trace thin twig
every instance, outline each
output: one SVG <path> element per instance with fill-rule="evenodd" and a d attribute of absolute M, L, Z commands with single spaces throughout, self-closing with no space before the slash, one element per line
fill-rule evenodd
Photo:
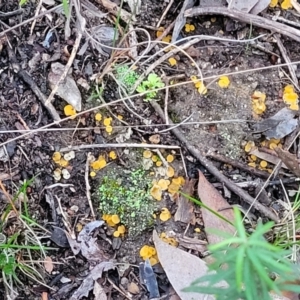
<path fill-rule="evenodd" d="M 265 171 L 254 168 L 244 164 L 237 161 L 224 156 L 219 154 L 213 153 L 208 153 L 206 156 L 218 161 L 228 164 L 232 165 L 232 166 L 240 169 L 247 172 L 247 173 L 255 175 L 263 178 L 267 178 L 269 177 L 269 173 L 265 172 Z"/>
<path fill-rule="evenodd" d="M 7 48 L 9 59 L 13 68 L 13 70 L 22 80 L 28 84 L 33 92 L 37 97 L 40 102 L 42 103 L 49 113 L 53 119 L 56 122 L 61 120 L 57 112 L 54 107 L 51 103 L 47 104 L 46 101 L 47 100 L 46 96 L 42 93 L 37 85 L 32 78 L 31 75 L 21 68 L 20 64 L 18 62 L 14 52 L 13 51 L 10 47 L 11 46 L 7 46 Z"/>
<path fill-rule="evenodd" d="M 71 150 L 77 151 L 95 148 L 143 148 L 162 149 L 180 149 L 180 147 L 178 146 L 161 145 L 155 144 L 157 145 L 151 144 L 138 144 L 130 143 L 116 144 L 112 143 L 110 144 L 93 144 L 87 145 L 73 146 L 65 147 L 60 149 L 60 152 L 67 152 Z"/>
<path fill-rule="evenodd" d="M 165 91 L 164 106 L 164 111 L 165 115 L 166 125 L 169 125 L 168 110 L 168 106 L 169 90 L 169 80 L 166 78 L 164 78 L 165 87 Z"/>
<path fill-rule="evenodd" d="M 39 2 L 36 9 L 35 16 L 36 17 L 33 22 L 30 29 L 30 35 L 32 35 L 37 19 L 38 16 L 41 8 L 42 6 L 43 0 L 39 0 Z"/>
<path fill-rule="evenodd" d="M 280 34 L 274 34 L 275 37 L 277 42 L 278 47 L 284 60 L 288 65 L 287 66 L 289 70 L 289 72 L 291 76 L 293 84 L 297 87 L 298 91 L 299 90 L 299 86 L 297 77 L 294 69 L 293 66 L 290 65 L 291 61 L 288 55 L 287 54 L 286 48 L 284 46 L 279 35 Z"/>
<path fill-rule="evenodd" d="M 156 27 L 160 27 L 160 25 L 162 21 L 168 12 L 172 5 L 174 1 L 175 0 L 170 0 L 169 3 L 163 13 L 161 17 L 156 26 Z"/>
<path fill-rule="evenodd" d="M 90 193 L 91 188 L 89 182 L 89 167 L 91 162 L 92 156 L 90 152 L 87 154 L 87 158 L 85 168 L 85 176 L 86 190 L 86 194 L 91 211 L 92 216 L 95 221 L 95 215 L 92 202 L 91 199 L 91 191 Z"/>
<path fill-rule="evenodd" d="M 24 10 L 23 12 L 23 9 L 19 9 L 14 11 L 3 13 L 5 12 L 0 12 L 0 18 L 1 20 L 5 20 L 9 19 L 14 16 L 23 14 Z"/>

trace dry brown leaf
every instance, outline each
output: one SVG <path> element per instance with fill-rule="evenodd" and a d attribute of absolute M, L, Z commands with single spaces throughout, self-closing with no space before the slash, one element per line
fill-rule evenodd
<path fill-rule="evenodd" d="M 171 284 L 181 300 L 190 300 L 194 299 L 201 300 L 212 300 L 216 298 L 214 296 L 196 293 L 188 292 L 183 292 L 182 289 L 187 287 L 194 281 L 198 278 L 204 276 L 207 272 L 208 268 L 205 262 L 199 258 L 178 248 L 169 245 L 161 240 L 158 235 L 156 231 L 153 231 L 153 239 L 158 256 L 160 262 Z"/>
<path fill-rule="evenodd" d="M 191 223 L 193 226 L 195 223 L 194 204 L 183 196 L 184 195 L 180 194 L 177 204 L 178 204 L 178 207 L 176 212 L 174 216 L 175 221 L 179 221 L 185 223 Z M 192 196 L 194 192 L 194 188 L 196 181 L 195 179 L 191 179 L 189 180 L 187 179 L 182 189 L 182 192 L 188 195 Z"/>
<path fill-rule="evenodd" d="M 46 271 L 50 274 L 52 273 L 54 267 L 53 264 L 51 257 L 47 257 L 49 256 L 45 257 L 44 262 L 44 266 Z"/>
<path fill-rule="evenodd" d="M 230 207 L 228 203 L 214 187 L 206 179 L 202 172 L 199 169 L 199 171 L 198 195 L 202 203 L 221 215 L 229 221 L 233 223 L 234 221 L 234 216 L 233 211 Z M 214 229 L 212 230 L 233 234 L 235 233 L 235 228 L 231 225 L 225 221 L 221 219 L 206 209 L 201 207 L 203 221 L 206 231 L 207 239 L 210 244 L 216 244 L 224 239 L 218 235 L 208 232 L 207 229 Z"/>
<path fill-rule="evenodd" d="M 180 298 L 182 300 L 215 300 L 215 297 L 212 295 L 188 292 L 183 292 L 182 289 L 189 286 L 193 281 L 207 274 L 208 268 L 207 264 L 201 259 L 196 256 L 182 250 L 178 248 L 172 246 L 162 241 L 159 237 L 156 231 L 153 231 L 153 239 L 158 256 L 160 262 L 172 286 Z M 288 300 L 288 298 L 280 296 L 274 294 L 270 294 L 271 298 L 275 300 Z M 218 284 L 219 287 L 225 287 L 228 285 L 223 281 Z"/>
<path fill-rule="evenodd" d="M 277 147 L 274 149 L 278 156 L 291 172 L 292 172 L 298 177 L 300 177 L 300 171 L 299 162 L 296 156 L 296 155 L 293 154 L 278 147 Z"/>

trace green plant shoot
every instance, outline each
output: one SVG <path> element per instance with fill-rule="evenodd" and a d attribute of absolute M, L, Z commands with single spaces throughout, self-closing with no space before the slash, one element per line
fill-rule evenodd
<path fill-rule="evenodd" d="M 249 236 L 243 225 L 241 215 L 237 208 L 234 208 L 235 220 L 236 236 L 227 239 L 215 245 L 211 245 L 209 248 L 214 259 L 213 263 L 209 265 L 209 273 L 193 282 L 189 287 L 184 289 L 184 291 L 195 292 L 215 295 L 216 299 L 233 300 L 244 299 L 249 300 L 262 299 L 267 300 L 271 299 L 270 291 L 274 292 L 278 294 L 282 291 L 287 291 L 300 292 L 300 286 L 292 283 L 299 279 L 300 272 L 291 261 L 286 258 L 288 252 L 280 247 L 272 245 L 265 240 L 264 235 L 273 227 L 273 222 L 258 225 L 255 232 Z M 270 275 L 274 275 L 277 277 L 274 281 Z"/>
<path fill-rule="evenodd" d="M 140 93 L 143 93 L 149 91 L 146 95 L 146 100 L 144 101 L 150 101 L 154 99 L 156 97 L 157 93 L 156 91 L 151 91 L 154 89 L 161 88 L 165 86 L 161 79 L 158 75 L 154 73 L 150 73 L 147 78 L 147 80 L 145 80 L 137 87 L 136 91 Z"/>

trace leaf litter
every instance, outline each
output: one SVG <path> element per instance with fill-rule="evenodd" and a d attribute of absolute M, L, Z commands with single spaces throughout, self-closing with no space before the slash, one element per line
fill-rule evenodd
<path fill-rule="evenodd" d="M 81 229 L 77 239 L 72 238 L 68 234 L 69 243 L 74 254 L 77 255 L 81 254 L 93 268 L 90 275 L 89 275 L 84 279 L 80 288 L 73 294 L 72 299 L 79 299 L 84 296 L 87 297 L 92 286 L 94 286 L 94 294 L 96 298 L 107 299 L 103 288 L 95 281 L 99 278 L 97 276 L 104 271 L 114 267 L 114 265 L 109 262 L 104 252 L 97 243 L 97 239 L 93 236 L 93 231 L 97 231 L 103 225 L 103 221 L 94 221 L 81 228 L 86 222 L 76 224 L 76 228 Z M 183 182 L 178 175 L 178 171 L 176 167 L 172 166 L 164 166 L 165 162 L 160 160 L 157 155 L 152 155 L 151 160 L 151 166 L 149 166 L 149 171 L 154 164 L 161 169 L 154 171 L 156 177 L 162 176 L 163 179 L 155 178 L 155 183 L 152 184 L 157 188 L 158 193 L 156 198 L 161 202 L 166 201 L 177 201 L 178 206 L 175 215 L 175 220 L 181 223 L 188 224 L 188 226 L 197 224 L 197 228 L 193 228 L 197 234 L 203 230 L 199 228 L 199 209 L 194 206 L 191 202 L 181 195 L 177 194 Z M 203 175 L 199 174 L 200 178 L 198 188 L 199 197 L 206 206 L 212 207 L 218 211 L 218 213 L 225 216 L 231 209 L 225 200 L 221 197 L 220 193 L 207 182 Z M 240 101 L 243 105 L 236 110 L 247 112 L 242 117 L 249 116 L 251 104 L 249 100 L 250 93 L 246 92 L 247 96 L 247 102 L 241 102 L 237 96 L 237 90 L 233 89 L 241 83 L 233 83 L 236 78 L 232 77 L 229 82 L 228 77 L 221 76 L 219 84 L 222 89 L 226 87 L 226 90 L 221 90 L 222 94 L 226 94 L 227 97 L 235 96 L 225 105 L 239 106 Z M 195 1 L 184 1 L 184 7 L 176 21 L 177 33 L 174 28 L 173 36 L 168 35 L 165 40 L 167 43 L 170 39 L 177 40 L 180 34 L 191 34 L 192 32 L 197 30 L 200 26 L 196 26 L 188 20 L 187 24 L 184 15 L 184 10 L 193 6 Z M 201 98 L 192 100 L 197 104 L 190 110 L 198 111 L 197 105 L 204 107 L 207 103 L 218 106 L 219 104 L 213 101 L 207 101 L 212 94 L 213 90 L 207 83 L 194 75 L 192 75 L 194 79 L 194 88 L 196 88 L 197 96 Z M 186 236 L 179 237 L 174 234 L 175 238 L 170 235 L 163 232 L 160 235 L 160 240 L 167 242 L 164 244 L 174 245 L 164 251 L 168 254 L 178 250 L 173 246 L 177 246 L 179 241 L 180 246 L 184 245 L 201 253 L 203 253 L 203 249 L 197 248 L 193 243 L 193 239 Z M 284 137 L 292 132 L 295 128 L 295 115 L 291 115 L 289 123 L 283 124 L 287 119 L 282 118 L 278 124 L 278 119 L 275 120 L 275 126 L 270 126 L 276 133 L 268 132 L 269 128 L 266 130 L 262 130 L 262 134 L 266 134 L 267 138 L 280 136 Z M 72 179 L 72 167 L 76 170 L 74 172 L 83 173 L 80 170 L 76 169 L 76 163 L 69 164 L 69 159 L 65 158 L 62 160 L 55 157 L 54 161 L 57 165 L 57 173 L 55 179 L 58 181 L 63 181 L 59 184 L 64 184 L 65 180 Z M 160 225 L 166 229 L 169 223 L 173 221 L 171 216 L 173 215 L 174 211 L 172 208 L 175 202 L 169 203 L 165 202 L 161 204 L 155 215 L 160 217 L 156 221 L 161 222 Z M 245 11 L 256 14 L 266 8 L 266 1 L 253 1 L 246 4 L 241 1 L 232 1 L 234 9 Z M 109 152 L 109 154 L 104 157 L 102 156 L 95 164 L 90 166 L 91 168 L 89 172 L 94 181 L 98 175 L 100 177 L 100 173 L 95 172 L 103 169 L 107 166 L 105 158 L 109 157 L 111 160 L 120 159 L 121 163 L 125 165 L 124 158 L 124 154 L 119 158 L 114 152 Z M 113 28 L 105 26 L 100 30 L 97 26 L 90 29 L 94 38 L 96 34 L 100 34 L 98 42 L 99 41 L 105 44 L 107 42 L 106 46 L 112 45 L 112 41 L 115 37 Z M 217 222 L 218 218 L 212 214 L 210 215 L 206 215 L 206 209 L 201 208 L 203 219 L 203 224 L 205 228 L 225 229 L 225 231 L 231 231 L 222 223 Z M 100 111 L 95 116 L 96 126 L 102 125 L 101 121 L 103 116 L 105 129 L 104 129 L 106 136 L 113 135 L 115 130 L 112 125 L 112 119 L 107 117 L 108 113 Z M 79 103 L 77 100 L 73 107 L 72 105 L 63 107 L 59 101 L 57 103 L 62 112 L 65 111 L 67 116 L 76 116 L 76 111 L 80 111 Z M 286 164 L 297 176 L 298 172 L 296 169 L 297 160 L 294 156 L 292 157 L 287 153 L 279 150 L 280 154 L 277 155 L 283 160 L 290 160 L 294 165 L 294 167 L 287 163 Z M 120 223 L 118 222 L 113 224 L 114 227 L 112 233 L 114 238 L 116 238 L 120 241 L 126 231 L 125 227 L 122 225 L 114 226 Z M 289 107 L 291 109 L 296 107 L 298 99 L 291 92 L 291 95 L 284 95 L 283 100 Z M 193 187 L 195 183 L 193 179 L 189 180 L 187 177 L 183 192 L 189 196 L 193 195 Z M 261 104 L 259 102 L 256 108 L 263 117 L 266 112 L 269 104 L 267 103 L 268 99 L 264 99 Z M 117 137 L 121 142 L 128 140 L 133 133 L 130 127 L 128 131 Z M 100 49 L 100 45 L 95 42 L 94 48 L 104 55 L 109 55 L 110 51 L 105 46 Z M 164 140 L 164 136 L 160 134 L 159 138 L 151 132 L 150 134 L 154 138 L 149 139 L 153 144 L 157 144 L 162 140 Z M 49 52 L 51 53 L 53 46 L 50 36 L 51 31 L 49 31 L 46 37 L 47 44 L 46 46 Z M 151 266 L 150 259 L 147 258 L 143 266 L 144 270 L 150 270 Z M 223 132 L 221 137 L 225 140 L 230 141 L 231 139 L 230 132 Z M 82 136 L 85 141 L 92 142 L 94 137 L 95 136 L 87 134 Z M 174 156 L 170 154 L 164 156 L 167 163 L 173 163 Z M 81 73 L 80 72 L 77 65 L 79 61 L 74 61 L 75 70 L 72 74 L 76 76 Z M 157 251 L 161 256 L 162 260 L 161 263 L 165 265 L 167 270 L 168 266 L 165 262 L 159 246 L 156 245 Z M 158 295 L 157 290 L 154 292 L 150 292 L 156 290 L 150 287 L 154 284 L 150 284 L 148 288 L 151 297 Z M 87 67 L 84 75 L 88 75 L 88 70 L 92 69 L 89 60 L 90 52 L 87 57 Z M 256 88 L 254 82 L 257 79 L 249 78 L 249 86 L 251 82 L 251 92 Z M 83 118 L 79 122 L 80 126 L 90 121 L 88 117 L 83 115 Z M 210 148 L 220 149 L 222 146 L 216 144 L 212 145 L 210 140 L 207 144 Z M 220 130 L 220 126 L 208 126 L 209 130 L 212 132 Z M 177 60 L 176 56 L 176 70 L 181 68 L 182 60 Z M 215 237 L 209 233 L 207 229 L 207 239 L 211 242 Z M 49 273 L 51 272 L 51 263 L 48 257 L 48 262 L 46 268 Z M 228 113 L 229 108 L 219 107 L 218 109 L 224 113 Z M 267 158 L 260 162 L 261 167 L 266 167 Z M 57 244 L 62 247 L 66 247 L 66 243 L 61 242 L 58 238 Z M 222 116 L 215 118 L 211 116 L 208 116 L 208 120 L 222 119 Z M 74 205 L 70 206 L 70 208 L 67 208 L 68 213 L 72 214 Z M 291 7 L 286 3 L 281 3 L 281 7 L 286 8 Z M 99 129 L 97 128 L 93 134 L 99 138 Z M 177 263 L 173 261 L 174 266 L 178 267 L 178 260 L 181 265 L 181 259 L 177 259 Z M 223 5 L 225 1 L 213 1 L 219 5 Z M 88 51 L 88 43 L 93 43 L 87 39 L 85 51 Z M 213 44 L 208 43 L 208 47 L 209 51 L 213 51 L 211 45 Z M 183 261 L 181 266 L 179 266 L 184 272 L 184 263 L 187 261 Z M 57 146 L 51 146 L 51 151 L 57 150 Z M 69 51 L 64 50 L 64 55 L 70 55 Z M 55 241 L 54 235 L 56 231 L 54 229 L 53 232 L 52 241 Z M 43 161 L 44 158 L 44 153 L 39 153 Z M 97 6 L 96 9 L 89 10 L 95 14 L 96 14 Z M 185 30 L 180 33 L 178 28 L 184 28 Z M 135 287 L 131 289 L 138 293 L 138 289 Z M 4 152 L 5 160 L 10 160 Z M 212 17 L 211 19 L 211 23 L 217 22 Z M 175 113 L 174 118 L 179 118 L 181 117 Z M 76 132 L 74 141 L 72 135 L 72 144 L 77 137 Z M 231 218 L 230 213 L 225 217 L 229 219 Z M 72 44 L 73 40 L 68 40 L 67 43 Z M 48 4 L 52 1 L 47 1 L 48 5 L 53 5 L 56 3 Z M 79 160 L 82 160 L 82 156 L 79 153 Z M 47 18 L 53 17 L 48 13 Z M 177 268 L 174 272 L 180 273 Z M 230 118 L 232 114 L 228 114 L 227 117 Z M 175 102 L 180 102 L 178 97 Z M 236 96 L 236 102 L 232 101 Z M 86 104 L 80 102 L 80 106 Z M 150 165 L 150 159 L 146 162 Z M 74 200 L 72 195 L 70 202 Z M 56 207 L 51 206 L 53 211 Z M 99 272 L 100 273 L 96 276 L 95 272 Z M 184 104 L 185 108 L 190 106 Z M 153 239 L 158 243 L 157 238 Z M 203 28 L 208 25 L 203 24 Z M 64 62 L 64 57 L 60 60 Z M 50 85 L 54 84 L 50 80 Z M 272 125 L 272 120 L 268 123 Z M 188 259 L 192 259 L 190 254 Z M 132 282 L 130 286 L 135 286 Z M 171 62 L 175 65 L 173 59 Z M 241 61 L 237 62 L 242 65 Z M 236 154 L 237 150 L 232 153 Z M 86 2 L 82 4 L 86 6 Z M 125 12 L 122 8 L 121 12 Z M 205 70 L 209 70 L 210 66 Z M 74 99 L 65 101 L 73 101 Z M 233 128 L 231 132 L 235 132 Z M 67 142 L 62 139 L 65 144 Z M 37 169 L 41 169 L 39 165 Z M 65 169 L 61 169 L 61 167 L 65 167 Z M 146 280 L 142 280 L 147 284 Z M 178 283 L 174 283 L 175 287 Z M 101 14 L 102 19 L 104 14 Z M 177 258 L 182 255 L 182 252 Z M 100 52 L 104 50 L 105 53 Z M 101 61 L 102 57 L 98 59 Z M 68 82 L 68 75 L 66 80 Z M 153 122 L 158 121 L 154 119 Z M 139 7 L 141 10 L 143 7 Z M 21 128 L 25 128 L 23 125 Z M 199 187 L 201 182 L 201 188 Z M 114 138 L 114 136 L 109 138 Z M 79 208 L 75 211 L 77 212 Z"/>

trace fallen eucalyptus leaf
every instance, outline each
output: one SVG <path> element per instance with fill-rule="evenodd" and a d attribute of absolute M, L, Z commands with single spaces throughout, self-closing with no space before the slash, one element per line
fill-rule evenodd
<path fill-rule="evenodd" d="M 181 300 L 213 300 L 216 298 L 214 296 L 196 293 L 188 292 L 183 292 L 182 289 L 187 287 L 194 281 L 200 277 L 206 275 L 208 268 L 205 262 L 196 256 L 177 248 L 167 244 L 160 239 L 156 231 L 153 231 L 153 239 L 158 256 L 160 262 L 171 284 Z"/>
<path fill-rule="evenodd" d="M 234 216 L 233 211 L 229 204 L 215 188 L 215 187 L 208 182 L 202 172 L 199 169 L 198 194 L 200 201 L 212 210 L 216 212 L 232 223 L 234 222 Z M 210 233 L 207 229 L 218 230 L 216 231 L 225 232 L 234 235 L 236 229 L 231 224 L 221 219 L 215 215 L 207 209 L 201 208 L 203 222 L 206 230 L 207 239 L 210 244 L 215 244 L 222 241 L 224 238 L 214 233 Z"/>

